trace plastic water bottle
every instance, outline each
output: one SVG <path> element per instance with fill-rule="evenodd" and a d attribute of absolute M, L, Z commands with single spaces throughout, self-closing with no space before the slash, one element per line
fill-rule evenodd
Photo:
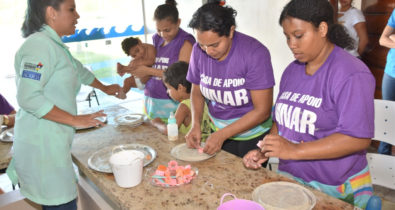
<path fill-rule="evenodd" d="M 139 78 L 135 77 L 135 82 L 138 89 L 143 90 L 145 86 L 141 81 Z"/>
<path fill-rule="evenodd" d="M 168 119 L 167 129 L 168 139 L 170 141 L 174 141 L 178 140 L 178 125 L 177 125 L 175 117 L 173 111 L 172 113 L 171 111 L 170 116 Z"/>
<path fill-rule="evenodd" d="M 366 210 L 381 210 L 382 206 L 381 200 L 380 197 L 373 195 L 369 200 L 366 207 Z"/>

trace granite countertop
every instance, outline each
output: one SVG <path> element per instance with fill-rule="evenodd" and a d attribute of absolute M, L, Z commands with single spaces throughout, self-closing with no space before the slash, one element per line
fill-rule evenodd
<path fill-rule="evenodd" d="M 0 141 L 0 169 L 4 169 L 8 167 L 9 162 L 11 161 L 12 155 L 11 151 L 12 147 L 12 142 L 6 142 Z M 6 127 L 1 126 L 0 132 L 6 130 Z"/>
<path fill-rule="evenodd" d="M 237 198 L 252 200 L 252 192 L 255 188 L 264 183 L 274 181 L 285 181 L 296 182 L 266 169 L 252 170 L 247 169 L 243 166 L 242 159 L 224 151 L 219 152 L 216 156 L 205 161 L 188 163 L 183 161 L 177 161 L 181 165 L 191 164 L 194 167 L 198 168 L 198 176 L 189 184 L 183 186 L 171 188 L 164 188 L 152 185 L 150 182 L 149 176 L 156 168 L 158 164 L 167 164 L 167 162 L 174 159 L 170 154 L 171 148 L 185 141 L 181 138 L 175 142 L 169 142 L 166 137 L 160 133 L 153 127 L 145 123 L 139 126 L 135 127 L 116 125 L 113 120 L 115 116 L 121 113 L 125 113 L 127 110 L 121 107 L 117 106 L 104 109 L 108 116 L 108 124 L 102 127 L 79 131 L 75 137 L 72 148 L 72 156 L 81 173 L 91 180 L 113 204 L 119 209 L 216 209 L 220 204 L 221 196 L 226 193 L 233 193 Z M 144 144 L 150 146 L 157 152 L 157 157 L 153 162 L 144 168 L 143 177 L 143 181 L 135 187 L 126 189 L 118 187 L 112 174 L 108 174 L 95 171 L 88 167 L 88 159 L 94 152 L 106 146 L 124 144 L 130 143 L 135 143 Z M 315 195 L 317 199 L 317 203 L 314 209 L 353 209 L 353 206 L 316 190 L 310 189 Z"/>

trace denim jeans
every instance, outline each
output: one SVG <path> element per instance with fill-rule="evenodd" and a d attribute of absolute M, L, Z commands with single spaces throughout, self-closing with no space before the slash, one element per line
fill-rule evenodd
<path fill-rule="evenodd" d="M 385 73 L 384 72 L 382 83 L 382 97 L 384 100 L 388 100 L 395 101 L 395 78 L 392 77 Z M 378 153 L 382 154 L 386 154 L 390 155 L 391 153 L 391 145 L 387 143 L 383 142 L 381 142 L 378 149 Z"/>

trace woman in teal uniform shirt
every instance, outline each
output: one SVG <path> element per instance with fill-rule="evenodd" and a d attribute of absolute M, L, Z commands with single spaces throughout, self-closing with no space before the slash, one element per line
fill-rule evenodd
<path fill-rule="evenodd" d="M 20 109 L 16 115 L 14 150 L 13 158 L 7 170 L 8 175 L 14 184 L 19 183 L 21 194 L 33 202 L 43 205 L 43 209 L 76 209 L 77 185 L 77 180 L 73 169 L 70 149 L 75 131 L 75 127 L 82 127 L 99 126 L 103 123 L 94 118 L 105 115 L 101 112 L 85 115 L 77 115 L 76 97 L 82 83 L 97 88 L 110 95 L 116 95 L 122 89 L 117 85 L 105 86 L 96 79 L 93 74 L 71 55 L 68 49 L 61 41 L 61 36 L 74 34 L 78 16 L 74 0 L 28 0 L 26 16 L 22 27 L 23 37 L 27 38 L 15 55 L 16 82 L 17 88 L 17 99 Z"/>

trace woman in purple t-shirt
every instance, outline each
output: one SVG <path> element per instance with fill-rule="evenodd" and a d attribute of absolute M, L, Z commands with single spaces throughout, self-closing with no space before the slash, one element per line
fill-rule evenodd
<path fill-rule="evenodd" d="M 171 112 L 173 112 L 177 109 L 178 103 L 172 100 L 168 95 L 166 91 L 167 90 L 162 81 L 163 71 L 169 67 L 173 63 L 177 61 L 182 61 L 189 62 L 192 46 L 195 42 L 194 37 L 180 28 L 180 21 L 178 12 L 175 0 L 166 0 L 166 4 L 158 6 L 155 11 L 154 18 L 156 22 L 157 32 L 153 37 L 153 43 L 156 49 L 156 56 L 154 65 L 151 67 L 141 65 L 130 72 L 133 75 L 141 80 L 145 84 L 144 95 L 144 110 L 149 119 L 161 118 L 165 123 Z"/>
<path fill-rule="evenodd" d="M 273 96 L 274 77 L 269 52 L 265 46 L 255 39 L 251 37 L 236 31 L 235 17 L 236 11 L 230 7 L 219 5 L 220 1 L 216 1 L 204 5 L 197 10 L 189 24 L 196 32 L 198 42 L 193 47 L 187 79 L 192 83 L 191 99 L 193 120 L 191 130 L 186 137 L 188 147 L 200 148 L 201 133 L 200 126 L 204 104 L 207 103 L 210 118 L 214 132 L 209 136 L 203 149 L 205 153 L 212 154 L 222 149 L 238 156 L 243 157 L 249 150 L 257 148 L 256 143 L 263 138 L 270 129 L 272 121 L 270 117 Z"/>
<path fill-rule="evenodd" d="M 270 133 L 260 142 L 261 150 L 253 150 L 246 155 L 243 160 L 246 167 L 256 168 L 269 157 L 280 157 L 279 173 L 290 176 L 300 182 L 311 186 L 333 196 L 360 207 L 364 208 L 372 193 L 371 180 L 366 158 L 366 150 L 369 146 L 374 135 L 374 100 L 375 80 L 366 65 L 361 61 L 342 49 L 351 46 L 350 38 L 343 27 L 333 22 L 333 8 L 327 0 L 293 0 L 284 7 L 280 17 L 280 22 L 287 40 L 288 45 L 296 59 L 286 69 L 281 78 L 279 94 L 276 101 L 273 116 L 274 122 Z"/>

